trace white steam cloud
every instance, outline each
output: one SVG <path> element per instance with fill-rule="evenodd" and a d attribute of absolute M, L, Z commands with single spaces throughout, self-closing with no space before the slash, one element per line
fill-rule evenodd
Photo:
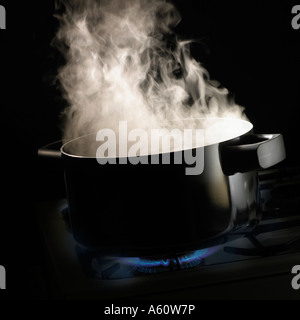
<path fill-rule="evenodd" d="M 229 101 L 227 89 L 219 88 L 217 83 L 210 81 L 208 73 L 201 65 L 190 56 L 189 41 L 179 41 L 171 29 L 180 22 L 180 16 L 175 7 L 169 2 L 162 0 L 64 0 L 60 2 L 61 14 L 56 16 L 60 21 L 60 27 L 53 42 L 62 52 L 66 60 L 65 65 L 58 70 L 58 77 L 63 89 L 64 96 L 69 105 L 64 112 L 63 140 L 67 141 L 103 128 L 114 128 L 119 121 L 127 120 L 133 127 L 147 129 L 158 127 L 159 123 L 177 119 L 204 117 L 217 117 L 244 118 L 243 108 Z"/>

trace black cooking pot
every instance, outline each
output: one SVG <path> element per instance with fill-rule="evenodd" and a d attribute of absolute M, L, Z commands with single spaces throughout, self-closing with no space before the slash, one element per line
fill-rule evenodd
<path fill-rule="evenodd" d="M 186 175 L 187 163 L 174 164 L 176 153 L 184 151 L 170 152 L 170 164 L 151 164 L 150 155 L 140 156 L 149 158 L 148 164 L 130 164 L 120 164 L 120 158 L 116 158 L 116 164 L 99 164 L 96 160 L 96 134 L 92 134 L 69 141 L 60 148 L 64 162 L 65 178 L 69 207 L 70 226 L 75 239 L 79 245 L 89 249 L 102 251 L 121 256 L 154 256 L 180 253 L 217 244 L 227 236 L 251 225 L 259 220 L 259 197 L 257 175 L 257 170 L 267 168 L 276 164 L 285 158 L 285 150 L 282 134 L 252 134 L 252 123 L 244 120 L 220 119 L 211 119 L 218 134 L 203 146 L 194 148 L 195 153 L 199 147 L 204 157 L 203 173 L 196 175 Z M 95 145 L 93 154 L 77 153 L 73 151 L 78 144 L 87 146 Z M 43 148 L 38 151 L 40 155 L 56 155 L 47 148 Z M 188 128 L 195 119 L 185 119 L 185 127 Z M 204 124 L 204 119 L 198 119 L 198 129 Z"/>

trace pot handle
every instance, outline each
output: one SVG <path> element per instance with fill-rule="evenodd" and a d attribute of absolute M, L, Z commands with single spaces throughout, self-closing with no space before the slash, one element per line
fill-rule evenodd
<path fill-rule="evenodd" d="M 62 141 L 60 140 L 53 142 L 46 145 L 38 149 L 38 153 L 37 151 L 38 157 L 39 157 L 55 159 L 61 159 L 61 153 L 60 149 L 62 145 Z"/>
<path fill-rule="evenodd" d="M 222 169 L 225 175 L 232 175 L 241 171 L 241 173 L 255 170 L 268 168 L 284 160 L 286 155 L 283 137 L 281 134 L 250 134 L 248 135 L 244 135 L 232 140 L 224 142 L 220 144 L 220 153 Z"/>

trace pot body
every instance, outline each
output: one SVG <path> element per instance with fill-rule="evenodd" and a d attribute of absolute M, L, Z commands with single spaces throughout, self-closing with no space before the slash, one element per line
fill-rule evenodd
<path fill-rule="evenodd" d="M 174 153 L 171 154 L 171 164 L 110 164 L 100 165 L 95 158 L 73 156 L 67 153 L 68 143 L 61 148 L 65 166 L 65 179 L 69 204 L 70 224 L 72 232 L 78 244 L 89 249 L 103 251 L 113 255 L 124 256 L 158 256 L 174 254 L 210 246 L 222 241 L 227 234 L 246 226 L 259 219 L 257 168 L 262 162 L 257 153 L 263 153 L 263 159 L 271 155 L 265 154 L 271 150 L 272 158 L 279 152 L 275 162 L 281 161 L 285 156 L 282 137 L 270 148 L 273 137 L 256 138 L 255 142 L 250 131 L 241 136 L 227 141 L 202 147 L 204 154 L 204 169 L 200 175 L 186 175 L 186 164 L 173 164 Z M 229 164 L 235 160 L 244 162 L 237 173 Z M 266 146 L 263 152 L 257 152 L 263 142 Z M 251 143 L 245 143 L 245 137 Z"/>
<path fill-rule="evenodd" d="M 239 212 L 246 213 L 246 221 L 248 218 L 247 201 L 242 200 L 238 208 L 233 205 L 234 190 L 230 187 L 230 178 L 223 174 L 219 159 L 219 149 L 217 144 L 205 149 L 204 170 L 200 175 L 185 175 L 185 166 L 172 164 L 167 165 L 161 164 L 153 165 L 149 164 L 123 165 L 99 165 L 95 159 L 88 158 L 82 159 L 65 156 L 65 175 L 69 204 L 71 229 L 77 242 L 85 247 L 103 249 L 123 255 L 136 255 L 161 254 L 172 251 L 182 251 L 199 246 L 201 242 L 221 234 L 231 229 L 239 218 Z M 251 205 L 254 209 L 256 202 L 256 172 L 240 174 L 241 185 L 249 184 L 253 185 L 252 191 L 247 190 L 247 198 L 251 197 Z"/>

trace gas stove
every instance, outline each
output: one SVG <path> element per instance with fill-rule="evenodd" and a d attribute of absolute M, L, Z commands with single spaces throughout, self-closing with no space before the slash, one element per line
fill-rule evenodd
<path fill-rule="evenodd" d="M 37 218 L 44 242 L 48 262 L 46 271 L 50 286 L 49 295 L 62 299 L 198 299 L 300 299 L 300 290 L 292 288 L 292 280 L 295 276 L 291 269 L 300 262 L 300 168 L 279 168 L 259 172 L 262 219 L 256 226 L 230 234 L 218 245 L 189 252 L 182 252 L 175 255 L 160 257 L 119 257 L 104 255 L 99 252 L 85 249 L 76 244 L 68 225 L 68 205 L 66 199 L 41 202 L 37 204 Z"/>

